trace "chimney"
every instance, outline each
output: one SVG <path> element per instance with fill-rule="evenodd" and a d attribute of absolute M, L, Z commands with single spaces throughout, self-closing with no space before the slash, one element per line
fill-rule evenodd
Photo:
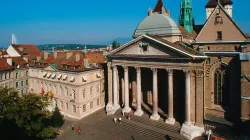
<path fill-rule="evenodd" d="M 76 55 L 76 61 L 78 62 L 80 59 L 80 53 L 76 53 L 75 57 Z"/>
<path fill-rule="evenodd" d="M 38 63 L 41 59 L 41 56 L 37 56 L 37 61 Z"/>
<path fill-rule="evenodd" d="M 84 66 L 85 68 L 89 68 L 89 66 L 88 59 L 84 59 Z"/>
<path fill-rule="evenodd" d="M 27 57 L 23 57 L 23 59 L 24 59 L 27 64 L 28 62 L 28 58 Z"/>
<path fill-rule="evenodd" d="M 57 58 L 57 49 L 55 49 L 54 52 L 54 58 Z"/>
<path fill-rule="evenodd" d="M 48 52 L 46 51 L 44 51 L 44 59 L 47 59 L 48 57 Z"/>
<path fill-rule="evenodd" d="M 24 48 L 22 47 L 17 48 L 22 52 L 23 52 Z"/>
<path fill-rule="evenodd" d="M 72 51 L 68 51 L 66 55 L 67 58 L 65 59 L 69 59 L 73 54 L 73 52 Z"/>
<path fill-rule="evenodd" d="M 12 65 L 12 58 L 10 57 L 8 59 L 7 57 L 7 62 L 11 67 Z"/>

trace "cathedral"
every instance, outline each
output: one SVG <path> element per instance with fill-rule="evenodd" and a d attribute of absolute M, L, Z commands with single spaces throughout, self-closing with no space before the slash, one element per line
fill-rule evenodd
<path fill-rule="evenodd" d="M 139 23 L 133 34 L 133 40 L 110 52 L 108 56 L 107 78 L 108 84 L 108 101 L 106 107 L 107 114 L 114 114 L 120 107 L 125 112 L 134 112 L 134 115 L 140 116 L 146 113 L 145 106 L 148 106 L 151 110 L 150 118 L 156 121 L 160 118 L 163 111 L 167 116 L 165 122 L 172 125 L 178 122 L 182 127 L 180 133 L 189 139 L 205 134 L 205 126 L 210 123 L 217 124 L 223 124 L 232 126 L 249 122 L 250 117 L 250 41 L 244 33 L 233 19 L 233 0 L 209 0 L 205 6 L 206 16 L 206 20 L 203 25 L 195 25 L 192 8 L 192 0 L 181 0 L 179 18 L 178 24 L 172 19 L 170 10 L 167 10 L 162 0 L 158 0 L 154 9 L 148 9 L 148 16 Z"/>

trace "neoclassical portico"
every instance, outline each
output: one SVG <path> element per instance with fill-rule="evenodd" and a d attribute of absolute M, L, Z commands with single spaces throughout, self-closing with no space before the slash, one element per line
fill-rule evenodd
<path fill-rule="evenodd" d="M 197 85 L 202 83 L 202 78 L 198 77 L 203 70 L 203 64 L 206 56 L 198 53 L 189 48 L 175 45 L 161 40 L 156 37 L 148 35 L 144 35 L 137 38 L 109 54 L 108 70 L 109 102 L 107 105 L 107 114 L 114 114 L 119 107 L 123 104 L 119 103 L 119 99 L 118 96 L 123 96 L 122 94 L 118 95 L 120 93 L 117 87 L 124 87 L 124 104 L 122 111 L 127 112 L 131 112 L 131 108 L 134 108 L 134 115 L 140 116 L 143 115 L 142 104 L 146 101 L 141 96 L 146 96 L 144 92 L 145 84 L 144 87 L 141 81 L 151 83 L 146 85 L 152 96 L 148 96 L 152 106 L 152 113 L 150 114 L 150 119 L 155 120 L 159 120 L 160 117 L 159 112 L 159 95 L 166 98 L 160 100 L 164 100 L 164 104 L 161 103 L 161 107 L 167 108 L 165 113 L 168 115 L 167 118 L 164 118 L 166 123 L 170 124 L 174 124 L 176 120 L 175 116 L 179 116 L 177 106 L 183 106 L 185 114 L 183 114 L 184 118 L 183 128 L 180 132 L 184 135 L 195 128 L 196 125 L 202 126 L 203 122 L 203 110 L 194 106 L 198 105 L 202 105 L 204 101 L 200 99 L 203 94 L 202 86 Z M 131 79 L 128 77 L 136 77 L 135 81 L 136 83 L 136 93 L 135 97 L 132 97 L 131 91 L 134 91 L 131 86 Z M 123 75 L 122 79 L 125 81 L 122 84 L 116 81 Z M 136 100 L 136 105 L 132 107 L 131 100 Z M 184 103 L 173 98 L 183 98 Z M 143 73 L 143 70 L 147 70 L 149 73 Z M 163 89 L 167 89 L 159 92 L 159 89 Z M 175 80 L 179 78 L 186 80 Z M 182 88 L 184 90 L 179 90 L 178 88 Z M 184 83 L 182 86 L 179 82 Z M 162 74 L 158 74 L 160 70 Z M 180 102 L 180 104 L 176 103 Z"/>

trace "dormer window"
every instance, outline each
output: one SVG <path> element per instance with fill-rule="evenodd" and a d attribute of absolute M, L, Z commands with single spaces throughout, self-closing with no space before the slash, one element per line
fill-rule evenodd
<path fill-rule="evenodd" d="M 222 31 L 217 31 L 217 40 L 222 40 Z"/>

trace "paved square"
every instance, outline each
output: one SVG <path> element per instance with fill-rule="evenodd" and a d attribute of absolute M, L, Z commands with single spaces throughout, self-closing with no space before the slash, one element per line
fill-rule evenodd
<path fill-rule="evenodd" d="M 155 140 L 178 139 L 186 139 L 178 133 L 181 126 L 173 126 L 165 124 L 164 121 L 158 120 L 160 121 L 154 121 L 149 119 L 144 116 L 143 117 L 131 116 L 131 120 L 129 120 L 124 117 L 118 112 L 114 115 L 107 116 L 103 108 L 101 110 L 89 116 L 88 116 L 81 120 L 76 120 L 69 118 L 65 117 L 66 120 L 65 123 L 60 130 L 62 130 L 62 134 L 57 137 L 58 140 L 84 140 L 82 139 L 91 140 Z M 117 117 L 122 117 L 122 124 L 112 122 L 114 117 L 119 118 Z M 77 129 L 80 125 L 81 131 L 80 135 L 77 134 Z M 71 129 L 71 125 L 74 125 L 74 130 Z"/>

